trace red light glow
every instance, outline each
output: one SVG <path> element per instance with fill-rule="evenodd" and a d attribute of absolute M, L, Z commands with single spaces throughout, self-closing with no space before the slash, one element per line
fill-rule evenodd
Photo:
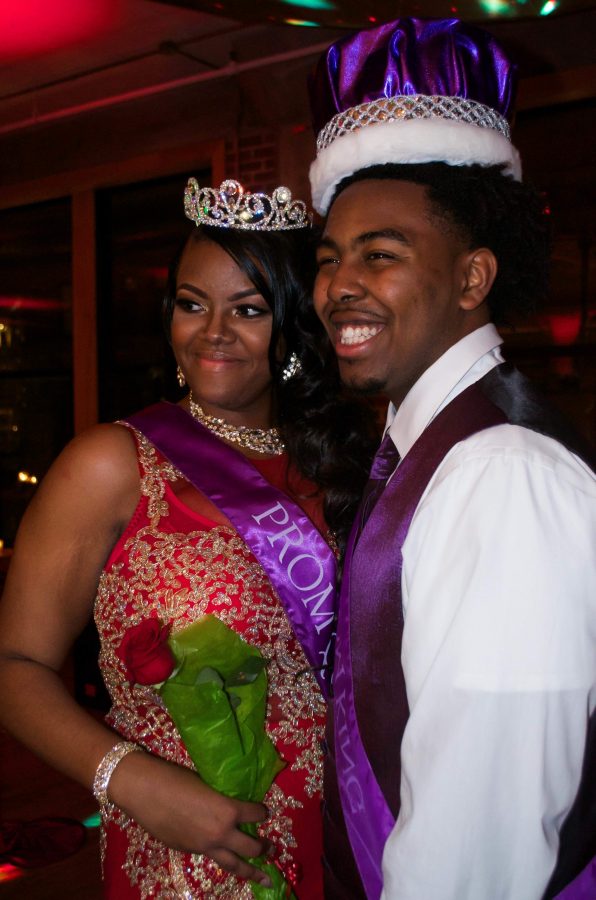
<path fill-rule="evenodd" d="M 49 299 L 31 298 L 14 296 L 14 297 L 0 296 L 0 309 L 17 310 L 53 311 L 65 309 L 68 305 L 63 301 Z"/>
<path fill-rule="evenodd" d="M 553 341 L 557 346 L 568 346 L 573 344 L 578 338 L 581 326 L 581 316 L 579 311 L 561 312 L 563 313 L 549 313 L 547 316 Z"/>
<path fill-rule="evenodd" d="M 168 276 L 168 267 L 148 267 L 144 269 L 144 273 L 153 279 L 157 281 L 166 281 Z"/>
<path fill-rule="evenodd" d="M 20 877 L 23 873 L 21 870 L 12 865 L 7 863 L 0 865 L 0 882 L 9 881 Z"/>
<path fill-rule="evenodd" d="M 52 51 L 99 35 L 114 25 L 119 16 L 120 0 L 94 0 L 90 3 L 79 0 L 35 0 L 3 0 L 1 7 L 0 26 L 0 55 L 4 61 Z"/>

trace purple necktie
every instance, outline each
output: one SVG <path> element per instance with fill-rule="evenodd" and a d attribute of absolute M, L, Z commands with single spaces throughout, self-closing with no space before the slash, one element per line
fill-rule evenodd
<path fill-rule="evenodd" d="M 368 482 L 364 489 L 361 507 L 360 531 L 362 530 L 389 478 L 392 474 L 400 461 L 400 455 L 388 432 L 384 438 L 373 460 Z"/>

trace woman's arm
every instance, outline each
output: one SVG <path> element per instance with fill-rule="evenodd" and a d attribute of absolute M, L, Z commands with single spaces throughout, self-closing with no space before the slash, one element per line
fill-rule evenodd
<path fill-rule="evenodd" d="M 100 760 L 118 740 L 117 735 L 85 712 L 71 697 L 58 674 L 73 643 L 91 615 L 100 574 L 110 552 L 139 501 L 139 477 L 134 442 L 124 427 L 104 424 L 88 431 L 70 443 L 49 471 L 22 520 L 0 609 L 0 719 L 9 731 L 51 765 L 90 788 Z M 243 821 L 261 821 L 264 817 L 263 806 L 227 799 L 205 785 L 194 773 L 145 753 L 132 754 L 121 761 L 110 782 L 107 795 L 152 834 L 170 847 L 209 855 L 222 867 L 242 877 L 263 881 L 264 874 L 238 857 L 259 855 L 262 843 L 240 832 L 237 827 Z"/>

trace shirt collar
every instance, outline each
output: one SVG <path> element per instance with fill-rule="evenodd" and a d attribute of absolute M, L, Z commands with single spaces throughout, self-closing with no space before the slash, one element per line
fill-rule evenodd
<path fill-rule="evenodd" d="M 504 361 L 498 348 L 503 341 L 493 324 L 489 323 L 467 335 L 451 347 L 423 373 L 407 394 L 397 411 L 391 403 L 389 407 L 386 427 L 402 458 L 407 453 L 435 415 L 454 397 L 496 365 Z"/>

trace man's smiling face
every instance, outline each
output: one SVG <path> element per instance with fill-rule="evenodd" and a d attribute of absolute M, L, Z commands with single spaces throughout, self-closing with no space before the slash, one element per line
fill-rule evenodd
<path fill-rule="evenodd" d="M 489 289 L 478 291 L 479 276 L 478 261 L 485 251 L 469 250 L 455 230 L 432 209 L 424 186 L 404 181 L 371 179 L 352 183 L 339 196 L 331 208 L 318 252 L 318 271 L 314 291 L 315 309 L 325 326 L 337 354 L 342 380 L 357 391 L 384 393 L 398 406 L 417 379 L 452 345 L 490 319 L 486 305 L 482 301 Z"/>

